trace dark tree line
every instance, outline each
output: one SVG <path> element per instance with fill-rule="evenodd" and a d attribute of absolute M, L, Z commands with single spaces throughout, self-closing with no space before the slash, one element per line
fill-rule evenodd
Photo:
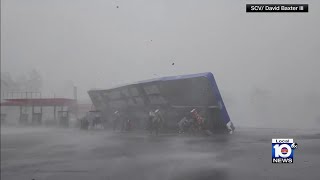
<path fill-rule="evenodd" d="M 41 91 L 43 83 L 43 81 L 42 77 L 38 71 L 37 70 L 33 70 L 25 74 L 20 74 L 17 78 L 13 78 L 11 74 L 8 72 L 1 72 L 1 92 L 3 93 L 10 92 L 14 92 L 25 91 L 34 92 Z"/>

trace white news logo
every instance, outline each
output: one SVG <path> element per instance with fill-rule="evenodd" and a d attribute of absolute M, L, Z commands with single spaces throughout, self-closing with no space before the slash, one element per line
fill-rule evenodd
<path fill-rule="evenodd" d="M 298 146 L 298 144 L 294 142 L 293 143 L 293 139 L 272 139 L 272 163 L 293 163 L 293 159 L 294 151 Z"/>

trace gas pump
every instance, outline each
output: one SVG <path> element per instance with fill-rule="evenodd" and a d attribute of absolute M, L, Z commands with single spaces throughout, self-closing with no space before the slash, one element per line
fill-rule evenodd
<path fill-rule="evenodd" d="M 37 107 L 32 107 L 32 124 L 35 125 L 41 125 L 42 123 L 42 107 L 36 108 Z M 39 111 L 36 110 L 39 109 Z"/>
<path fill-rule="evenodd" d="M 92 121 L 91 122 L 91 127 L 93 127 L 93 128 L 98 126 L 100 126 L 98 125 L 103 126 L 102 120 L 101 117 L 101 113 L 100 111 L 92 110 L 90 111 L 89 112 L 89 116 Z"/>
<path fill-rule="evenodd" d="M 7 114 L 3 113 L 1 113 L 1 124 L 5 124 L 6 122 L 6 118 Z"/>
<path fill-rule="evenodd" d="M 27 125 L 28 123 L 29 116 L 28 116 L 29 114 L 27 112 L 27 107 L 25 106 L 20 106 L 20 111 L 19 124 L 23 125 Z"/>
<path fill-rule="evenodd" d="M 69 127 L 69 111 L 58 111 L 59 125 L 59 126 L 64 127 Z"/>

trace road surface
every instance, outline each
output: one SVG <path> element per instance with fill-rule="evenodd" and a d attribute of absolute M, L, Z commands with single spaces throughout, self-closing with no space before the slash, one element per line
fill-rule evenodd
<path fill-rule="evenodd" d="M 281 179 L 320 180 L 320 130 L 259 129 L 255 128 L 240 128 L 231 136 L 199 137 L 193 137 L 173 135 L 163 135 L 156 137 L 139 133 L 116 133 L 102 130 L 88 131 L 83 131 L 76 129 L 24 128 L 1 127 L 1 180 L 21 179 L 26 180 L 60 180 L 64 179 L 73 180 L 86 180 L 90 179 L 113 180 L 184 180 L 192 179 L 209 180 L 224 180 L 235 179 L 239 180 L 258 179 Z M 292 138 L 299 144 L 299 148 L 295 151 L 294 164 L 271 164 L 271 138 Z"/>

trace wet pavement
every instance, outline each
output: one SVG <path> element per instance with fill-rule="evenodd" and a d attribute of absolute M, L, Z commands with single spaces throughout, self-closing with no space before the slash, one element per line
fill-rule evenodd
<path fill-rule="evenodd" d="M 73 180 L 92 179 L 115 180 L 187 180 L 192 179 L 209 180 L 222 180 L 235 179 L 239 180 L 256 179 L 320 179 L 320 130 L 260 129 L 256 128 L 240 128 L 231 136 L 195 137 L 184 135 L 180 136 L 171 134 L 161 135 L 157 137 L 141 133 L 123 133 L 100 130 L 90 131 L 83 131 L 76 129 L 30 128 L 23 128 L 1 127 L 1 180 L 8 180 L 14 179 L 57 180 L 66 179 Z M 300 146 L 295 152 L 294 164 L 271 164 L 271 142 L 271 138 L 293 138 Z"/>

